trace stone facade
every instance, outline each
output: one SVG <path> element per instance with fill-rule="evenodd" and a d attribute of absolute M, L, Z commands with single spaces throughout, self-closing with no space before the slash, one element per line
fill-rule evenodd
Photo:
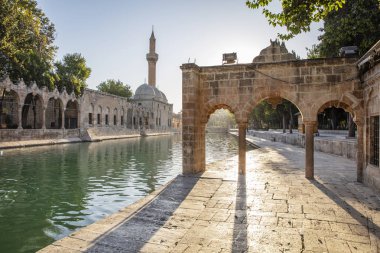
<path fill-rule="evenodd" d="M 28 86 L 22 81 L 16 84 L 12 83 L 8 77 L 0 81 L 0 94 L 4 94 L 0 101 L 2 108 L 0 112 L 0 141 L 15 141 L 35 139 L 49 139 L 79 137 L 85 140 L 90 140 L 92 136 L 110 136 L 134 134 L 139 133 L 143 134 L 147 133 L 167 131 L 171 129 L 173 105 L 169 104 L 165 94 L 155 87 L 156 75 L 155 67 L 159 56 L 155 53 L 155 40 L 153 31 L 150 40 L 150 51 L 147 55 L 149 75 L 149 79 L 153 84 L 143 84 L 137 89 L 134 97 L 129 101 L 125 98 L 85 88 L 82 95 L 77 96 L 73 93 L 69 95 L 64 89 L 61 93 L 57 89 L 50 91 L 45 87 L 39 88 L 36 83 L 32 83 Z M 67 129 L 74 129 L 68 132 Z M 148 90 L 148 94 L 143 93 Z"/>
<path fill-rule="evenodd" d="M 144 83 L 137 88 L 134 96 L 132 100 L 134 103 L 147 109 L 151 112 L 144 119 L 144 125 L 151 129 L 163 130 L 170 129 L 172 126 L 173 104 L 169 104 L 165 94 L 156 87 L 156 64 L 158 60 L 158 55 L 155 50 L 156 46 L 156 41 L 153 30 L 150 39 L 149 48 L 149 52 L 146 56 L 148 63 L 148 84 Z"/>
<path fill-rule="evenodd" d="M 364 149 L 364 132 L 367 125 L 365 114 L 368 110 L 374 115 L 378 115 L 379 85 L 378 61 L 359 76 L 358 58 L 334 58 L 303 60 L 295 60 L 280 43 L 271 41 L 271 45 L 262 51 L 260 55 L 254 59 L 252 64 L 240 64 L 205 67 L 201 67 L 191 63 L 182 65 L 183 115 L 183 173 L 197 173 L 205 170 L 205 126 L 210 115 L 216 110 L 222 108 L 228 109 L 235 114 L 236 120 L 239 126 L 239 141 L 241 145 L 239 153 L 239 171 L 244 174 L 245 164 L 245 134 L 249 114 L 255 106 L 263 100 L 275 101 L 288 100 L 298 107 L 305 131 L 305 142 L 306 156 L 305 173 L 306 177 L 312 179 L 314 175 L 314 129 L 317 122 L 317 114 L 326 108 L 332 106 L 342 108 L 351 113 L 357 126 L 358 140 L 357 162 L 358 174 L 358 181 L 363 181 L 363 169 L 367 166 L 367 162 L 364 158 L 364 152 L 369 152 Z"/>
<path fill-rule="evenodd" d="M 0 131 L 1 141 L 13 141 L 35 139 L 49 139 L 79 137 L 85 137 L 87 129 L 97 128 L 95 132 L 100 135 L 125 134 L 129 132 L 128 130 L 134 129 L 139 130 L 143 127 L 142 123 L 152 112 L 147 108 L 130 102 L 125 98 L 89 89 L 85 89 L 82 95 L 78 97 L 73 94 L 68 95 L 66 91 L 58 92 L 58 90 L 50 91 L 44 87 L 40 89 L 34 82 L 28 87 L 22 81 L 17 84 L 13 84 L 8 77 L 0 81 L 0 91 L 4 91 L 8 98 L 3 105 L 3 110 L 0 120 L 2 122 Z"/>
<path fill-rule="evenodd" d="M 360 78 L 362 82 L 364 101 L 363 105 L 364 107 L 364 116 L 363 123 L 364 127 L 362 135 L 364 145 L 363 146 L 364 166 L 364 181 L 369 185 L 371 185 L 380 190 L 380 180 L 379 157 L 380 150 L 379 149 L 379 134 L 380 96 L 380 40 L 359 60 L 358 65 L 360 73 Z M 377 131 L 377 153 L 376 148 L 374 137 L 375 131 Z M 375 161 L 376 157 L 377 155 L 377 164 Z"/>

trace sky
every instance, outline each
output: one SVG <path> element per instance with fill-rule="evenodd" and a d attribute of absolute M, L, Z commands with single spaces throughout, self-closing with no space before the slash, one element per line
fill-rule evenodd
<path fill-rule="evenodd" d="M 236 52 L 239 63 L 250 63 L 265 47 L 269 46 L 270 39 L 275 40 L 278 32 L 284 32 L 284 29 L 270 26 L 261 11 L 248 9 L 245 5 L 245 0 L 106 0 L 37 0 L 39 6 L 55 26 L 56 30 L 56 37 L 55 44 L 59 47 L 56 58 L 60 61 L 64 55 L 70 53 L 79 53 L 85 57 L 87 64 L 92 70 L 91 75 L 87 81 L 89 88 L 95 89 L 99 83 L 108 79 L 118 79 L 131 86 L 133 92 L 148 79 L 148 65 L 145 57 L 149 47 L 149 39 L 153 25 L 156 39 L 156 51 L 159 55 L 156 84 L 159 89 L 165 93 L 175 112 L 179 112 L 182 107 L 182 74 L 180 67 L 183 63 L 194 62 L 200 66 L 221 65 L 223 53 Z M 310 48 L 314 44 L 318 42 L 318 28 L 321 24 L 315 24 L 309 33 L 299 35 L 285 43 L 289 51 L 293 50 L 302 58 L 306 58 L 306 47 Z M 273 8 L 278 8 L 275 2 Z"/>

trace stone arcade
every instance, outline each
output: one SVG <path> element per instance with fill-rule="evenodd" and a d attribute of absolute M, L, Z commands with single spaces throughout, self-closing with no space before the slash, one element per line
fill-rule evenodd
<path fill-rule="evenodd" d="M 332 106 L 343 108 L 352 114 L 357 127 L 357 180 L 369 184 L 380 190 L 379 153 L 379 125 L 380 105 L 379 101 L 380 71 L 380 41 L 367 53 L 361 59 L 353 58 L 333 58 L 306 60 L 298 60 L 288 52 L 284 45 L 276 41 L 271 41 L 271 45 L 263 50 L 250 64 L 239 64 L 204 67 L 191 63 L 181 65 L 182 72 L 183 110 L 182 116 L 183 130 L 183 173 L 197 173 L 205 170 L 205 127 L 209 117 L 215 110 L 222 108 L 228 109 L 234 113 L 239 127 L 239 173 L 245 174 L 246 160 L 246 145 L 245 138 L 249 114 L 255 106 L 263 100 L 268 99 L 269 103 L 275 104 L 282 99 L 288 100 L 298 107 L 305 129 L 305 176 L 309 179 L 314 179 L 314 131 L 317 121 L 317 114 L 326 108 Z"/>
<path fill-rule="evenodd" d="M 7 77 L 0 81 L 0 89 L 2 108 L 0 115 L 0 141 L 12 141 L 36 139 L 51 139 L 77 137 L 87 140 L 93 136 L 138 134 L 153 131 L 169 131 L 171 127 L 173 105 L 169 104 L 165 94 L 155 87 L 156 73 L 156 63 L 159 57 L 155 52 L 155 39 L 153 31 L 150 40 L 150 50 L 147 56 L 149 71 L 149 84 L 144 84 L 137 88 L 135 95 L 130 102 L 125 98 L 89 89 L 85 89 L 80 97 L 73 94 L 68 94 L 64 89 L 61 93 L 57 89 L 50 91 L 45 87 L 39 88 L 35 82 L 27 86 L 22 80 L 15 84 Z"/>

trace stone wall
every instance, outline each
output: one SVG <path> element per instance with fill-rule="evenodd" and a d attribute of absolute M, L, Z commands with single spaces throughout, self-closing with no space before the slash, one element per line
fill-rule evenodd
<path fill-rule="evenodd" d="M 334 139 L 322 137 L 315 137 L 314 142 L 314 150 L 317 151 L 336 155 L 344 157 L 352 160 L 356 160 L 357 145 L 357 141 L 352 139 Z M 280 142 L 305 148 L 305 135 L 296 133 L 292 134 L 284 134 L 276 132 L 266 131 L 261 131 L 249 130 L 248 133 L 253 136 L 277 142 Z"/>
<path fill-rule="evenodd" d="M 358 78 L 357 59 L 353 58 L 336 58 L 305 60 L 294 60 L 283 46 L 272 42 L 270 47 L 262 51 L 262 55 L 257 58 L 250 64 L 237 64 L 217 66 L 209 66 L 201 67 L 193 63 L 183 64 L 181 67 L 182 71 L 183 131 L 183 159 L 184 173 L 196 173 L 205 169 L 204 160 L 205 156 L 204 139 L 205 126 L 209 117 L 215 110 L 223 108 L 233 112 L 241 133 L 245 132 L 249 114 L 257 104 L 264 100 L 277 100 L 286 99 L 298 107 L 302 118 L 302 123 L 307 124 L 308 129 L 315 128 L 318 113 L 331 106 L 341 107 L 353 115 L 355 121 L 361 120 L 363 113 L 361 84 Z M 308 164 L 312 167 L 312 159 L 308 159 Z"/>
<path fill-rule="evenodd" d="M 148 118 L 154 112 L 148 107 L 129 102 L 126 98 L 89 89 L 85 89 L 82 95 L 77 96 L 73 93 L 68 95 L 64 89 L 61 93 L 57 89 L 50 91 L 45 87 L 38 87 L 36 83 L 32 83 L 27 85 L 22 81 L 16 84 L 8 78 L 0 80 L 0 89 L 1 95 L 4 89 L 7 95 L 0 118 L 0 142 L 5 142 L 27 140 L 39 140 L 77 137 L 87 140 L 91 139 L 89 135 L 99 136 L 132 135 L 139 134 L 142 128 L 149 132 L 150 126 L 155 126 L 155 122 L 152 124 L 146 124 Z M 162 106 L 161 120 L 165 120 L 160 127 L 154 127 L 156 131 L 170 131 L 170 121 L 172 104 L 167 106 Z"/>
<path fill-rule="evenodd" d="M 80 129 L 20 129 L 0 129 L 0 138 L 1 142 L 21 141 L 26 140 L 41 140 L 58 139 L 77 138 L 81 138 L 82 134 Z"/>
<path fill-rule="evenodd" d="M 363 140 L 364 138 L 364 145 L 363 149 L 364 155 L 364 182 L 380 191 L 380 167 L 370 163 L 375 152 L 374 148 L 371 146 L 372 136 L 374 130 L 372 125 L 374 117 L 380 115 L 380 40 L 360 59 L 358 64 L 360 71 L 362 74 L 362 86 L 363 84 L 365 118 L 363 123 L 364 127 Z M 380 153 L 380 146 L 377 152 Z"/>

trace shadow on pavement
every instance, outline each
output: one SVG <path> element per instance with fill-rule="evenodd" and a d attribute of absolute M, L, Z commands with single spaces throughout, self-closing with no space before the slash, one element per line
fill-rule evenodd
<path fill-rule="evenodd" d="M 246 252 L 248 248 L 248 244 L 247 240 L 248 240 L 247 228 L 248 224 L 247 225 L 248 220 L 247 213 L 247 204 L 246 181 L 246 177 L 239 174 L 237 184 L 235 211 L 234 224 L 233 233 L 232 252 Z"/>
<path fill-rule="evenodd" d="M 370 221 L 366 215 L 357 210 L 341 198 L 335 193 L 322 184 L 316 180 L 310 180 L 311 183 L 319 189 L 327 196 L 348 213 L 351 217 L 357 221 L 362 225 L 368 228 L 372 232 L 380 232 L 380 228 L 374 223 L 373 223 L 371 219 Z"/>
<path fill-rule="evenodd" d="M 179 175 L 151 202 L 144 207 L 135 214 L 124 221 L 115 229 L 112 230 L 96 239 L 93 246 L 86 250 L 85 252 L 139 252 L 142 248 L 157 231 L 164 226 L 167 221 L 180 205 L 193 188 L 198 181 L 200 177 L 189 177 Z"/>

